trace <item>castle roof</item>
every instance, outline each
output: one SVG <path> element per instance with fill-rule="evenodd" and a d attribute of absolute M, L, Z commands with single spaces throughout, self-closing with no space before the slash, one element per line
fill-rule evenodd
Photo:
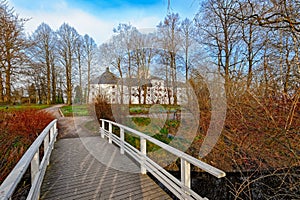
<path fill-rule="evenodd" d="M 98 78 L 98 84 L 117 84 L 118 80 L 117 76 L 111 72 L 110 71 L 108 67 L 107 67 L 105 72 Z"/>

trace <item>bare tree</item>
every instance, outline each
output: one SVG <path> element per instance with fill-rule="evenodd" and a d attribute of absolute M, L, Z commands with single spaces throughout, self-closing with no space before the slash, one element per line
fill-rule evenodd
<path fill-rule="evenodd" d="M 82 97 L 83 90 L 82 89 L 82 65 L 84 56 L 84 52 L 83 39 L 81 36 L 78 36 L 78 39 L 76 41 L 75 54 L 77 62 L 78 68 L 79 83 L 79 87 L 76 87 L 75 89 L 77 97 L 76 101 L 78 101 L 75 103 L 79 103 L 81 104 L 83 100 Z"/>
<path fill-rule="evenodd" d="M 46 74 L 45 74 L 47 82 L 47 97 L 46 104 L 55 103 L 56 99 L 56 88 L 55 65 L 55 60 L 56 58 L 55 51 L 57 40 L 57 38 L 55 32 L 51 29 L 49 25 L 42 23 L 32 35 L 30 38 L 30 40 L 33 44 L 31 48 L 29 53 L 31 54 L 31 61 L 35 63 L 38 63 L 46 68 Z M 52 102 L 51 99 L 51 90 L 52 92 Z"/>
<path fill-rule="evenodd" d="M 250 7 L 254 2 L 259 5 L 255 11 L 246 16 L 238 19 L 247 20 L 254 20 L 255 24 L 262 27 L 274 29 L 287 29 L 292 30 L 299 33 L 300 31 L 300 16 L 299 12 L 300 6 L 299 2 L 294 0 L 270 0 L 266 1 L 246 1 Z"/>
<path fill-rule="evenodd" d="M 150 73 L 150 68 L 153 64 L 155 59 L 155 56 L 157 56 L 157 41 L 158 41 L 155 33 L 142 34 L 142 33 L 137 32 L 137 33 L 134 37 L 134 42 L 133 47 L 134 49 L 132 57 L 136 72 L 135 73 L 135 77 L 137 78 L 138 86 L 138 99 L 140 104 L 145 104 L 150 101 L 149 98 L 151 95 L 150 93 L 151 81 L 153 77 Z"/>
<path fill-rule="evenodd" d="M 267 45 L 264 40 L 267 35 L 272 34 L 273 40 L 268 41 L 272 43 L 268 47 L 273 49 L 273 55 L 267 55 L 269 58 L 274 57 L 274 61 L 278 63 L 279 69 L 277 75 L 274 74 L 275 77 L 279 75 L 278 79 L 280 83 L 277 87 L 282 87 L 285 94 L 287 93 L 287 88 L 289 87 L 289 83 L 293 81 L 293 75 L 290 74 L 293 71 L 298 59 L 299 39 L 299 34 L 300 16 L 298 11 L 300 7 L 298 2 L 292 0 L 266 1 L 262 2 L 253 0 L 254 1 L 240 1 L 239 4 L 240 9 L 232 15 L 234 18 L 238 19 L 241 24 L 243 33 L 243 41 L 247 44 L 248 56 L 246 59 L 248 62 L 248 66 L 247 87 L 249 88 L 251 82 L 253 69 L 252 68 L 255 61 L 254 58 L 260 56 L 259 52 L 263 45 Z"/>
<path fill-rule="evenodd" d="M 240 21 L 241 33 L 242 43 L 243 41 L 242 48 L 244 52 L 245 50 L 245 58 L 241 59 L 244 60 L 243 64 L 248 65 L 247 80 L 247 89 L 249 89 L 250 88 L 253 77 L 253 73 L 255 64 L 258 63 L 259 65 L 259 59 L 260 53 L 262 49 L 265 44 L 265 38 L 260 36 L 264 33 L 262 29 L 256 26 L 254 20 L 248 20 L 244 21 Z M 244 2 L 242 1 L 237 3 L 240 5 L 236 7 L 238 10 L 234 13 L 239 13 L 240 16 L 247 16 L 254 12 L 258 9 L 258 5 L 254 3 L 249 2 L 250 6 Z"/>
<path fill-rule="evenodd" d="M 231 68 L 241 61 L 234 58 L 234 51 L 238 52 L 239 50 L 237 47 L 240 38 L 238 34 L 240 30 L 239 25 L 233 15 L 235 15 L 237 6 L 236 1 L 232 0 L 228 1 L 223 0 L 219 1 L 213 0 L 209 0 L 202 3 L 201 11 L 204 13 L 200 13 L 196 18 L 198 27 L 200 28 L 203 35 L 203 44 L 210 48 L 211 52 L 211 56 L 218 67 L 220 73 L 224 76 L 227 93 L 230 85 L 231 74 L 233 70 Z"/>
<path fill-rule="evenodd" d="M 12 80 L 13 76 L 16 76 L 20 66 L 28 60 L 26 55 L 25 50 L 28 46 L 23 30 L 24 23 L 26 22 L 26 19 L 19 18 L 14 12 L 14 10 L 8 7 L 6 1 L 0 1 L 0 25 L 1 23 L 0 30 L 0 102 L 3 101 L 9 103 L 11 102 L 12 84 Z"/>
<path fill-rule="evenodd" d="M 182 48 L 184 52 L 184 60 L 185 76 L 186 82 L 188 81 L 189 77 L 189 71 L 191 67 L 190 64 L 190 49 L 193 44 L 193 39 L 195 32 L 195 28 L 193 23 L 190 19 L 186 18 L 181 22 L 180 29 L 180 31 L 183 39 L 182 46 Z"/>
<path fill-rule="evenodd" d="M 74 65 L 75 61 L 74 60 L 76 50 L 76 46 L 79 35 L 76 30 L 72 27 L 65 23 L 59 28 L 59 29 L 57 33 L 58 35 L 58 51 L 60 56 L 60 60 L 61 64 L 65 67 L 66 83 L 67 104 L 71 105 L 72 103 L 72 93 L 73 89 L 72 76 L 72 70 L 75 66 Z"/>
<path fill-rule="evenodd" d="M 171 100 L 170 95 L 171 97 L 172 95 L 174 104 L 177 104 L 177 90 L 176 85 L 177 77 L 177 73 L 176 56 L 179 50 L 180 46 L 179 27 L 180 23 L 179 19 L 179 14 L 177 13 L 171 13 L 166 16 L 163 22 L 160 22 L 158 26 L 158 34 L 159 39 L 162 44 L 162 48 L 166 50 L 161 52 L 163 52 L 167 53 L 166 58 L 166 67 L 169 65 L 171 81 L 172 90 L 172 94 L 168 92 L 169 99 L 169 103 L 171 103 Z M 167 80 L 166 80 L 168 83 L 167 72 L 167 67 L 166 70 L 166 76 Z M 168 88 L 168 84 L 167 82 L 167 86 Z"/>
<path fill-rule="evenodd" d="M 91 67 L 93 63 L 93 62 L 96 58 L 96 54 L 98 49 L 97 50 L 97 46 L 94 40 L 90 36 L 86 34 L 85 36 L 84 34 L 83 41 L 84 53 L 87 66 L 87 89 L 86 102 L 88 102 L 89 97 L 90 93 L 91 77 Z"/>
<path fill-rule="evenodd" d="M 130 24 L 122 24 L 120 23 L 117 28 L 114 28 L 114 32 L 118 34 L 119 35 L 118 39 L 120 39 L 120 43 L 122 44 L 124 51 L 124 57 L 123 61 L 125 62 L 126 59 L 126 66 L 127 82 L 128 90 L 129 94 L 129 103 L 130 105 L 132 101 L 132 97 L 131 90 L 132 84 L 131 79 L 133 76 L 134 71 L 132 63 L 132 53 L 134 49 L 134 44 L 136 41 L 134 40 L 136 35 L 138 34 L 138 30 Z"/>
<path fill-rule="evenodd" d="M 101 62 L 106 64 L 109 65 L 107 66 L 112 65 L 115 71 L 116 70 L 117 71 L 121 80 L 124 78 L 124 74 L 126 70 L 124 66 L 123 65 L 124 55 L 125 49 L 124 51 L 124 46 L 122 46 L 122 38 L 120 38 L 120 35 L 114 35 L 110 40 L 108 43 L 105 43 L 100 46 L 100 56 Z M 124 103 L 124 84 L 122 80 L 121 82 L 120 101 L 119 103 L 122 104 Z"/>

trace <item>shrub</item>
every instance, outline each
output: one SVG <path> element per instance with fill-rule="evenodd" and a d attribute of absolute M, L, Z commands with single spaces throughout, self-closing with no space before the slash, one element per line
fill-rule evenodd
<path fill-rule="evenodd" d="M 108 103 L 108 102 L 103 95 L 98 95 L 96 98 L 94 103 L 95 107 L 95 111 L 96 113 L 97 119 L 107 119 L 113 121 L 114 121 L 113 112 L 112 114 L 111 104 Z"/>
<path fill-rule="evenodd" d="M 42 131 L 54 118 L 52 115 L 44 111 L 32 110 L 24 110 L 16 111 L 17 110 L 9 112 L 0 111 L 0 166 L 0 184 L 3 181 L 20 159 L 27 149 Z"/>

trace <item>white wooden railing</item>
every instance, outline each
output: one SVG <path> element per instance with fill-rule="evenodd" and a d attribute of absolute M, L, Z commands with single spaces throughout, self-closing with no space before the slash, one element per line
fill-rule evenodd
<path fill-rule="evenodd" d="M 113 142 L 120 147 L 120 153 L 123 154 L 125 152 L 133 158 L 140 164 L 141 168 L 141 173 L 145 174 L 149 172 L 161 182 L 171 192 L 180 199 L 208 199 L 201 197 L 191 189 L 191 179 L 190 164 L 194 165 L 218 178 L 224 177 L 227 175 L 222 171 L 189 155 L 177 149 L 162 142 L 129 127 L 108 120 L 100 119 L 101 123 L 100 132 L 102 138 L 107 137 L 110 144 Z M 181 159 L 181 181 L 176 178 L 168 172 L 162 167 L 156 163 L 147 156 L 147 151 L 146 147 L 147 141 L 157 145 L 170 153 Z M 125 141 L 125 131 L 134 134 L 140 138 L 140 151 Z M 112 132 L 112 127 L 113 125 L 120 128 L 120 138 Z M 108 130 L 104 129 L 107 122 L 108 124 Z"/>
<path fill-rule="evenodd" d="M 31 187 L 28 195 L 26 200 L 34 200 L 39 198 L 40 189 L 47 166 L 49 162 L 50 155 L 54 146 L 54 142 L 56 141 L 56 137 L 58 133 L 57 128 L 57 121 L 56 119 L 49 123 L 48 125 L 36 139 L 25 153 L 11 172 L 1 185 L 0 188 L 0 199 L 3 200 L 11 199 L 15 189 L 28 168 L 31 164 Z M 39 154 L 39 150 L 43 142 L 44 154 L 42 161 L 40 162 Z"/>

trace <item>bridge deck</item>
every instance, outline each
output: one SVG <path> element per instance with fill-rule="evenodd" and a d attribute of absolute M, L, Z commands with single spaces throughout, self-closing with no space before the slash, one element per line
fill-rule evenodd
<path fill-rule="evenodd" d="M 61 139 L 56 142 L 55 147 L 51 155 L 50 164 L 47 169 L 43 183 L 42 183 L 40 199 L 116 199 L 171 199 L 155 182 L 146 175 L 138 174 L 139 166 L 126 156 L 119 153 L 119 149 L 98 136 L 91 137 L 85 135 L 84 137 Z"/>

